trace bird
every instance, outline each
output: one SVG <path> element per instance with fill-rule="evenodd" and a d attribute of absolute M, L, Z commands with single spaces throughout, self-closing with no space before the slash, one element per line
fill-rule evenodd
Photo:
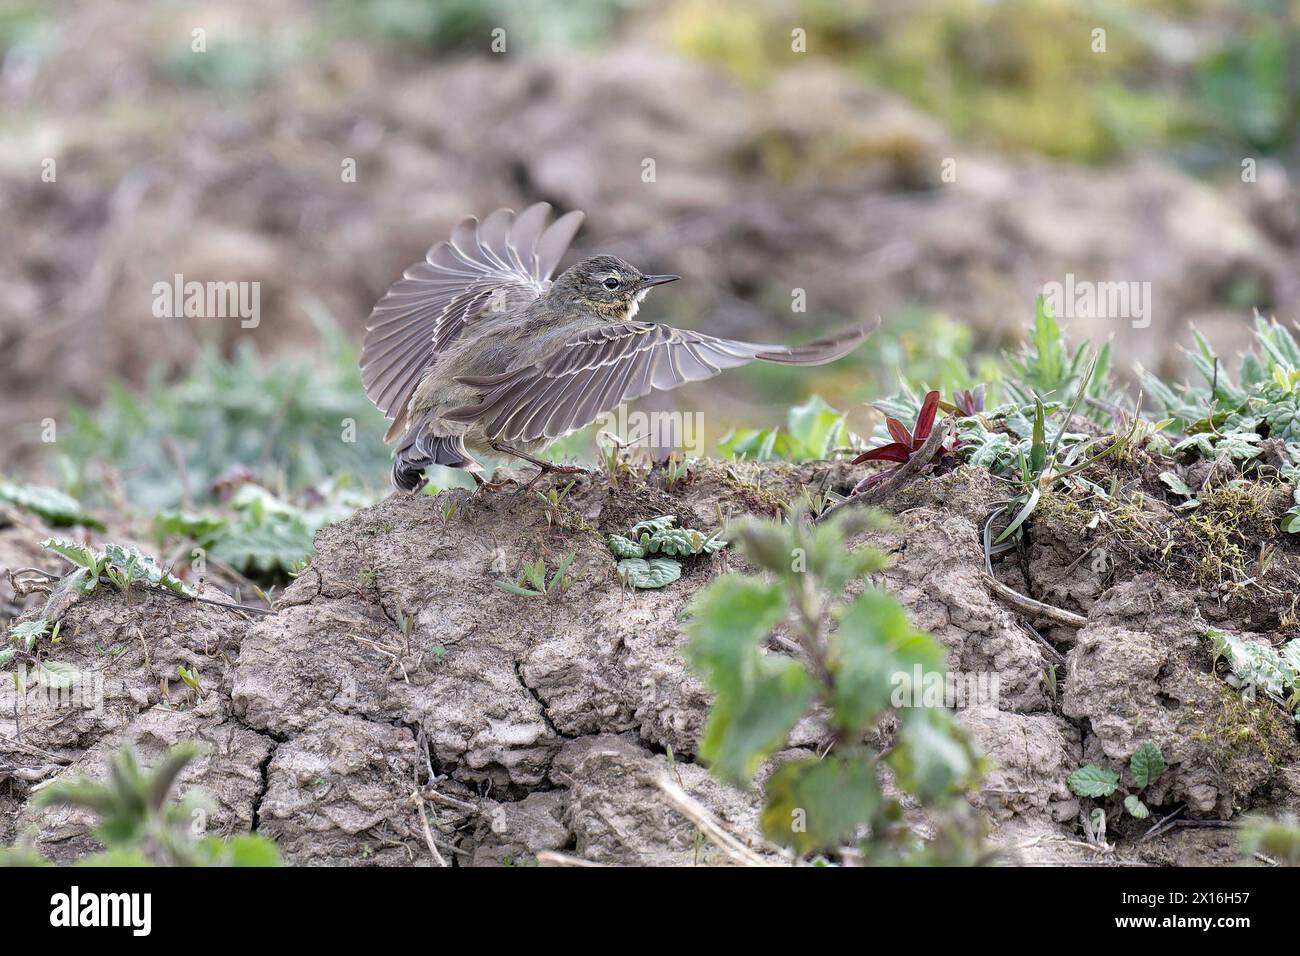
<path fill-rule="evenodd" d="M 849 354 L 870 331 L 860 326 L 802 346 L 750 343 L 636 319 L 649 290 L 680 279 L 673 274 L 645 274 L 617 255 L 599 254 L 584 258 L 551 279 L 585 216 L 573 209 L 551 221 L 551 205 L 539 201 L 518 214 L 501 208 L 482 219 L 467 217 L 388 289 L 371 311 L 359 361 L 366 395 L 391 422 L 384 441 L 396 442 L 390 479 L 398 491 L 417 492 L 424 487 L 426 469 L 435 464 L 468 471 L 480 489 L 499 490 L 502 485 L 489 481 L 476 455 L 516 457 L 550 473 L 577 474 L 586 469 L 548 462 L 537 456 L 550 443 L 595 421 L 625 402 L 716 375 L 722 370 L 757 360 L 798 365 L 821 365 Z"/>

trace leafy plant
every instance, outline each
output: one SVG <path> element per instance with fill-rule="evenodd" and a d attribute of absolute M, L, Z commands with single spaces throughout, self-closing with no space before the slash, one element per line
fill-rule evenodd
<path fill-rule="evenodd" d="M 193 790 L 178 802 L 169 796 L 183 769 L 202 752 L 199 744 L 187 742 L 176 745 L 152 770 L 141 770 L 129 748 L 120 750 L 111 758 L 107 783 L 84 777 L 55 781 L 39 791 L 35 799 L 40 806 L 66 806 L 89 810 L 99 819 L 94 832 L 106 849 L 78 861 L 80 865 L 142 866 L 276 866 L 281 862 L 276 845 L 259 834 L 240 834 L 227 840 L 216 836 L 197 837 L 194 821 L 203 819 L 210 810 L 209 800 Z M 32 849 L 12 848 L 0 851 L 0 864 L 28 865 L 45 862 Z"/>
<path fill-rule="evenodd" d="M 1248 699 L 1253 699 L 1258 692 L 1262 692 L 1286 708 L 1300 723 L 1300 713 L 1296 713 L 1300 700 L 1300 639 L 1293 639 L 1278 649 L 1264 643 L 1244 639 L 1223 630 L 1211 627 L 1207 633 L 1211 640 L 1215 665 L 1222 658 L 1229 668 L 1225 679 L 1230 686 L 1240 689 Z"/>
<path fill-rule="evenodd" d="M 1166 765 L 1159 746 L 1149 741 L 1140 745 L 1131 756 L 1129 764 L 1130 773 L 1134 783 L 1134 790 L 1126 792 L 1123 803 L 1124 809 L 1136 819 L 1146 819 L 1151 812 L 1138 795 L 1148 788 L 1165 772 Z M 1066 780 L 1070 788 L 1077 796 L 1089 798 L 1107 798 L 1120 789 L 1120 775 L 1115 771 L 1089 764 L 1073 772 Z"/>
<path fill-rule="evenodd" d="M 522 571 L 522 577 L 518 583 L 499 580 L 494 582 L 498 588 L 508 593 L 525 597 L 547 597 L 567 590 L 570 583 L 567 573 L 576 556 L 576 552 L 570 552 L 560 563 L 554 572 L 548 578 L 546 565 L 544 559 L 540 558 L 533 562 L 524 564 Z"/>
<path fill-rule="evenodd" d="M 10 481 L 0 478 L 0 502 L 5 502 L 38 515 L 51 525 L 59 526 L 82 525 L 99 528 L 103 527 L 102 523 L 86 511 L 75 498 L 54 488 Z"/>
<path fill-rule="evenodd" d="M 345 518 L 359 508 L 371 503 L 370 496 L 352 490 L 346 480 L 329 483 L 313 496 L 320 501 L 315 507 L 303 508 L 282 499 L 256 484 L 246 482 L 234 493 L 225 512 L 170 510 L 159 512 L 154 519 L 154 534 L 161 541 L 174 537 L 188 538 L 207 551 L 209 555 L 228 564 L 241 573 L 263 577 L 291 571 L 312 553 L 314 534 L 320 529 Z"/>
<path fill-rule="evenodd" d="M 1111 347 L 1107 342 L 1090 359 L 1087 341 L 1069 352 L 1058 323 L 1044 296 L 1038 296 L 1034 324 L 1029 342 L 1017 353 L 1006 357 L 1009 374 L 1001 385 L 1010 400 L 1021 405 L 1062 400 L 1068 395 L 1101 397 L 1111 389 Z"/>
<path fill-rule="evenodd" d="M 312 310 L 322 344 L 309 358 L 262 359 L 250 342 L 242 342 L 229 359 L 210 348 L 201 352 L 187 375 L 172 384 L 155 375 L 139 393 L 111 383 L 99 409 L 71 408 L 57 446 L 62 451 L 70 478 L 69 491 L 91 505 L 108 502 L 107 487 L 115 482 L 128 502 L 148 512 L 179 508 L 188 500 L 194 506 L 217 503 L 220 479 L 239 467 L 265 487 L 279 489 L 287 496 L 347 475 L 387 475 L 390 455 L 383 442 L 384 419 L 364 396 L 354 347 L 324 312 Z"/>
<path fill-rule="evenodd" d="M 1259 453 L 1251 448 L 1264 437 L 1300 443 L 1300 346 L 1291 332 L 1274 319 L 1266 320 L 1257 313 L 1255 317 L 1253 346 L 1242 358 L 1238 381 L 1234 382 L 1206 338 L 1194 330 L 1194 348 L 1187 351 L 1188 360 L 1205 383 L 1199 386 L 1185 383 L 1171 387 L 1154 375 L 1139 368 L 1144 388 L 1189 438 L 1178 446 L 1178 450 L 1192 450 L 1207 456 L 1218 454 L 1221 444 L 1228 442 L 1227 452 L 1237 458 L 1253 457 Z"/>
<path fill-rule="evenodd" d="M 911 628 L 900 605 L 886 592 L 870 589 L 851 599 L 845 587 L 884 566 L 884 556 L 871 548 L 849 550 L 845 541 L 865 520 L 855 515 L 811 528 L 795 518 L 785 524 L 750 520 L 734 530 L 747 561 L 768 576 L 727 574 L 714 581 L 690 603 L 686 625 L 688 660 L 715 696 L 701 743 L 701 754 L 719 780 L 747 787 L 760 764 L 786 745 L 795 724 L 813 709 L 825 709 L 833 728 L 830 746 L 824 753 L 786 760 L 768 778 L 761 821 L 767 837 L 803 855 L 851 849 L 869 863 L 926 862 L 972 862 L 981 858 L 979 823 L 962 795 L 981 775 L 983 764 L 964 731 L 943 707 L 918 706 L 913 671 L 942 672 L 945 654 L 936 640 Z M 903 798 L 917 801 L 928 812 L 934 833 L 927 844 L 905 821 L 900 800 L 884 793 L 880 764 L 888 764 Z M 892 746 L 880 751 L 867 741 L 869 732 L 891 716 L 899 720 Z M 775 633 L 791 635 L 793 656 L 764 650 Z"/>
<path fill-rule="evenodd" d="M 1036 395 L 1033 401 L 1034 416 L 1028 455 L 1022 442 L 1017 448 L 1019 473 L 1013 483 L 1019 488 L 1016 496 L 998 506 L 985 527 L 990 527 L 997 516 L 1006 513 L 1012 515 L 1006 526 L 990 544 L 997 545 L 1018 533 L 1037 506 L 1044 491 L 1056 482 L 1069 479 L 1124 448 L 1132 438 L 1132 431 L 1127 435 L 1105 436 L 1073 443 L 1067 443 L 1068 427 L 1087 390 L 1097 364 L 1095 356 L 1079 380 L 1072 403 L 1054 431 L 1049 428 L 1047 408 Z M 1101 442 L 1110 442 L 1106 448 L 1088 457 L 1088 451 Z"/>
<path fill-rule="evenodd" d="M 106 583 L 125 593 L 136 585 L 163 589 L 192 598 L 198 597 L 195 589 L 161 567 L 153 557 L 131 547 L 107 542 L 101 551 L 82 543 L 60 539 L 46 539 L 43 546 L 67 559 L 73 566 L 72 571 L 53 579 L 53 586 L 47 585 L 49 596 L 39 616 L 12 623 L 8 629 L 9 647 L 0 646 L 0 667 L 8 666 L 16 660 L 33 668 L 31 672 L 36 681 L 52 687 L 67 686 L 76 676 L 75 668 L 42 658 L 37 652 L 37 642 L 48 636 L 51 645 L 58 642 L 60 626 L 57 617 L 70 600 L 93 592 Z M 26 679 L 14 674 L 14 680 Z"/>
<path fill-rule="evenodd" d="M 814 395 L 803 404 L 789 408 L 786 429 L 744 429 L 732 430 L 719 441 L 719 452 L 725 457 L 745 458 L 763 461 L 774 459 L 799 460 L 819 460 L 829 458 L 836 449 L 846 446 L 849 438 L 844 415 L 831 407 L 820 396 Z"/>
<path fill-rule="evenodd" d="M 852 464 L 860 464 L 871 461 L 889 461 L 897 463 L 897 467 L 871 474 L 860 481 L 854 489 L 855 493 L 865 490 L 885 480 L 910 461 L 913 455 L 917 453 L 931 434 L 940 402 L 938 390 L 932 390 L 926 394 L 912 429 L 908 430 L 902 422 L 891 416 L 886 416 L 886 426 L 893 440 L 886 444 L 867 450 L 853 459 Z M 952 451 L 956 446 L 955 442 L 942 451 Z"/>
<path fill-rule="evenodd" d="M 1284 532 L 1291 533 L 1300 533 L 1300 484 L 1297 484 L 1292 492 L 1293 504 L 1283 516 L 1281 527 Z"/>
<path fill-rule="evenodd" d="M 672 558 L 685 558 L 703 554 L 713 554 L 726 546 L 727 542 L 721 538 L 721 531 L 706 535 L 698 530 L 676 527 L 676 516 L 664 515 L 637 523 L 628 535 L 610 535 L 607 540 L 609 551 L 618 559 L 617 572 L 624 582 L 637 589 L 658 589 L 678 579 L 682 570 L 680 562 Z"/>

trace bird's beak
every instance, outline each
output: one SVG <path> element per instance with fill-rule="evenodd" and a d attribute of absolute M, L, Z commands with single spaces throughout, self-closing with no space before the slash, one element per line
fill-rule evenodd
<path fill-rule="evenodd" d="M 642 277 L 642 285 L 646 287 L 650 287 L 679 280 L 681 276 L 670 274 L 662 274 L 660 275 L 646 275 Z"/>

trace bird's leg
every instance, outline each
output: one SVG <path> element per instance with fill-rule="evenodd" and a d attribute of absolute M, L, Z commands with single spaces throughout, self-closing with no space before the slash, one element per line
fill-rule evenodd
<path fill-rule="evenodd" d="M 498 452 L 519 458 L 540 468 L 542 473 L 550 472 L 558 474 L 581 475 L 589 475 L 589 470 L 579 466 L 561 465 L 551 463 L 509 446 L 493 441 L 489 446 Z"/>

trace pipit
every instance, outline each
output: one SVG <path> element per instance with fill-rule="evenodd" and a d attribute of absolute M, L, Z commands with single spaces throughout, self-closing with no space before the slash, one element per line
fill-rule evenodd
<path fill-rule="evenodd" d="M 847 355 L 868 333 L 860 327 L 800 347 L 747 343 L 635 319 L 650 288 L 679 279 L 674 275 L 647 275 L 615 255 L 596 255 L 580 261 L 550 280 L 584 216 L 572 210 L 548 225 L 550 205 L 538 202 L 516 217 L 508 208 L 495 211 L 481 223 L 471 216 L 454 227 L 450 240 L 437 243 L 393 285 L 372 310 L 360 362 L 367 395 L 392 422 L 384 440 L 396 439 L 392 483 L 405 492 L 422 488 L 425 469 L 434 464 L 466 469 L 480 486 L 488 485 L 481 464 L 470 454 L 514 456 L 547 471 L 576 474 L 584 469 L 550 463 L 537 456 L 548 444 L 587 425 L 625 402 L 712 376 L 756 359 L 795 365 L 818 365 Z"/>

